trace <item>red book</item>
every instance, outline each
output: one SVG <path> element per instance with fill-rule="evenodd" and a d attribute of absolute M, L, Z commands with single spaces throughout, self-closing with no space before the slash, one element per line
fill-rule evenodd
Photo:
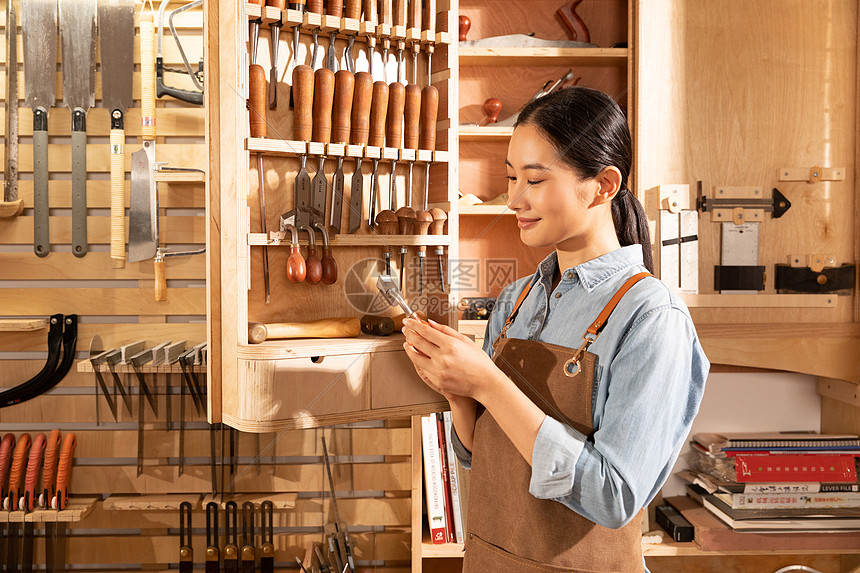
<path fill-rule="evenodd" d="M 456 534 L 453 527 L 454 521 L 452 495 L 448 473 L 448 467 L 447 442 L 444 427 L 444 420 L 441 413 L 437 413 L 436 418 L 439 440 L 439 446 L 441 451 L 442 469 L 442 479 L 444 486 L 444 493 L 446 524 L 446 535 L 448 543 L 456 543 Z"/>
<path fill-rule="evenodd" d="M 737 481 L 742 483 L 783 482 L 829 482 L 844 483 L 857 481 L 856 457 L 850 454 L 837 454 L 835 455 L 735 455 L 735 464 Z"/>

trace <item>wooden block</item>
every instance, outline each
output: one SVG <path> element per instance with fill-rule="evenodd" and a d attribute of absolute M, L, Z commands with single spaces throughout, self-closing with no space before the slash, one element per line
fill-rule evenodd
<path fill-rule="evenodd" d="M 21 315 L 49 315 L 57 309 L 57 301 L 62 301 L 63 313 L 85 315 L 96 313 L 102 315 L 205 315 L 206 309 L 204 290 L 199 288 L 168 288 L 168 301 L 156 302 L 151 288 L 48 288 L 41 289 L 26 288 L 10 288 L 3 291 L 4 303 Z M 92 301 L 111 301 L 94 310 Z"/>
<path fill-rule="evenodd" d="M 136 511 L 161 510 L 178 510 L 183 502 L 190 502 L 192 509 L 199 509 L 202 496 L 198 494 L 196 495 L 178 494 L 157 494 L 155 495 L 121 496 L 109 496 L 102 504 L 103 508 L 107 510 L 132 510 Z"/>
<path fill-rule="evenodd" d="M 21 332 L 42 330 L 48 326 L 49 320 L 47 319 L 0 319 L 0 332 Z"/>

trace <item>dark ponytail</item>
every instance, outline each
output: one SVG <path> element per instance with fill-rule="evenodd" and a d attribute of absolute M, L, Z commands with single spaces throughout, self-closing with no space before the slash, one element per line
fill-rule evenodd
<path fill-rule="evenodd" d="M 565 164 L 573 168 L 585 179 L 593 178 L 605 168 L 612 165 L 618 168 L 622 176 L 621 187 L 611 203 L 611 211 L 617 237 L 622 246 L 641 244 L 645 268 L 653 272 L 653 262 L 647 217 L 641 204 L 629 189 L 628 182 L 632 161 L 632 146 L 630 133 L 625 116 L 615 101 L 603 92 L 580 86 L 575 86 L 560 90 L 529 103 L 520 112 L 516 125 L 529 124 L 538 128 L 559 152 L 559 159 Z"/>

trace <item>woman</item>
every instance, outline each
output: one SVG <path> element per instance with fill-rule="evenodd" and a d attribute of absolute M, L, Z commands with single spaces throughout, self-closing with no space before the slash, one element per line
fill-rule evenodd
<path fill-rule="evenodd" d="M 642 207 L 627 187 L 632 153 L 626 118 L 611 97 L 592 89 L 572 87 L 536 100 L 522 110 L 508 150 L 509 208 L 515 211 L 522 241 L 531 247 L 556 247 L 533 274 L 503 288 L 488 324 L 483 351 L 463 335 L 444 325 L 405 321 L 406 350 L 422 380 L 449 400 L 454 424 L 453 441 L 462 464 L 471 469 L 464 572 L 565 571 L 620 572 L 645 570 L 640 544 L 642 512 L 666 480 L 698 410 L 709 366 L 685 305 L 648 271 L 653 269 L 647 223 Z"/>

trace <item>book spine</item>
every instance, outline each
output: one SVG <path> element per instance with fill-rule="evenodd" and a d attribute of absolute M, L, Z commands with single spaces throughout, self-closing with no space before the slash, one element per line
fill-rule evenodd
<path fill-rule="evenodd" d="M 860 508 L 860 493 L 814 493 L 797 495 L 787 494 L 778 495 L 760 494 L 726 494 L 725 498 L 730 497 L 731 507 L 735 509 L 784 509 L 807 508 L 815 509 L 850 508 Z"/>
<path fill-rule="evenodd" d="M 462 510 L 460 492 L 460 483 L 456 458 L 451 440 L 452 428 L 452 419 L 450 411 L 445 411 L 443 415 L 447 448 L 449 477 L 451 492 L 455 538 L 456 543 L 464 544 L 464 531 L 462 517 Z"/>
<path fill-rule="evenodd" d="M 855 467 L 855 457 L 851 455 L 826 455 L 806 456 L 784 455 L 754 456 L 737 455 L 735 459 L 735 468 L 738 482 L 744 483 L 751 482 L 812 482 L 810 481 L 843 483 L 857 481 L 857 473 Z"/>
<path fill-rule="evenodd" d="M 443 487 L 441 481 L 441 464 L 438 440 L 438 430 L 435 415 L 422 416 L 422 443 L 424 458 L 425 484 L 426 494 L 428 524 L 430 529 L 431 540 L 433 544 L 441 544 L 446 542 L 446 526 Z"/>
<path fill-rule="evenodd" d="M 446 538 L 449 543 L 456 543 L 456 534 L 454 528 L 454 524 L 452 502 L 452 494 L 450 484 L 449 462 L 448 458 L 446 433 L 445 433 L 443 417 L 441 413 L 436 413 L 437 430 L 439 441 L 439 449 L 441 457 L 441 475 L 444 488 L 444 499 L 446 522 Z"/>

